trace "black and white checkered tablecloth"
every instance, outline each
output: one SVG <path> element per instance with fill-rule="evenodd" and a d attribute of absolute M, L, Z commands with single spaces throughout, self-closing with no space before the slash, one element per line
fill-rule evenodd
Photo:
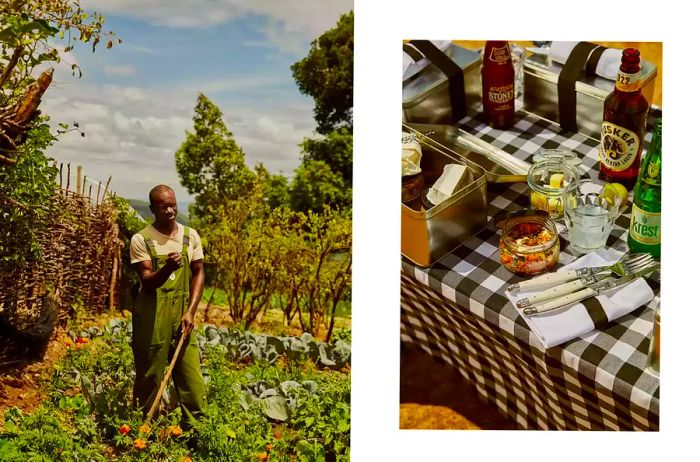
<path fill-rule="evenodd" d="M 488 184 L 487 192 L 489 225 L 429 268 L 421 268 L 404 258 L 402 262 L 401 339 L 452 365 L 477 388 L 482 398 L 495 404 L 502 413 L 514 419 L 521 428 L 615 430 L 659 430 L 659 379 L 644 370 L 653 326 L 653 306 L 659 302 L 660 284 L 649 281 L 656 295 L 654 301 L 586 336 L 546 350 L 505 296 L 506 285 L 523 280 L 500 265 L 498 250 L 499 234 L 489 219 L 498 211 L 529 208 L 529 191 L 526 183 L 506 185 Z M 576 133 L 561 131 L 558 126 L 531 114 L 517 112 L 515 125 L 507 131 L 494 129 L 483 123 L 477 115 L 469 116 L 462 121 L 462 129 L 530 163 L 538 149 L 565 147 L 582 157 L 582 177 L 597 177 L 597 141 Z M 606 245 L 619 250 L 627 250 L 626 239 L 630 220 L 629 209 L 617 221 Z M 562 236 L 559 267 L 580 257 L 569 247 L 565 231 Z M 648 132 L 660 111 L 654 108 L 649 115 Z M 651 136 L 649 132 L 645 141 L 648 146 Z"/>

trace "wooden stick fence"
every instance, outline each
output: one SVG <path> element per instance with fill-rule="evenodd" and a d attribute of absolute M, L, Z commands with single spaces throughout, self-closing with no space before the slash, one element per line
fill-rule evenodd
<path fill-rule="evenodd" d="M 117 304 L 116 298 L 119 293 L 119 262 L 123 243 L 119 238 L 116 207 L 110 199 L 113 194 L 108 189 L 109 179 L 104 187 L 99 181 L 95 196 L 92 195 L 92 183 L 88 189 L 88 196 L 83 194 L 86 182 L 95 183 L 85 176 L 80 177 L 82 168 L 78 168 L 78 179 L 75 191 L 71 190 L 71 167 L 69 163 L 65 169 L 66 173 L 64 186 L 64 165 L 60 166 L 57 180 L 60 186 L 48 205 L 55 211 L 39 237 L 43 255 L 41 261 L 32 262 L 8 274 L 0 274 L 0 307 L 5 310 L 4 315 L 18 332 L 29 331 L 46 315 L 45 304 L 49 296 L 57 302 L 58 309 L 57 320 L 63 324 L 70 317 L 75 316 L 80 309 L 96 312 L 114 308 Z"/>

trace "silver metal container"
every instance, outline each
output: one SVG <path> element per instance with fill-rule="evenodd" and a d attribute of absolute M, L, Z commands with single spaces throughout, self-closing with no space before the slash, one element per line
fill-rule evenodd
<path fill-rule="evenodd" d="M 465 158 L 479 165 L 485 170 L 487 183 L 502 183 L 527 182 L 527 175 L 531 166 L 529 162 L 520 159 L 468 133 L 464 130 L 454 125 L 426 124 L 407 123 L 406 126 L 423 134 L 428 134 L 429 139 L 438 147 L 454 156 Z"/>
<path fill-rule="evenodd" d="M 403 130 L 409 133 L 416 133 L 422 148 L 421 166 L 426 188 L 432 186 L 442 173 L 445 165 L 453 163 L 466 165 L 471 177 L 471 181 L 445 201 L 428 209 L 421 207 L 419 211 L 402 203 L 401 224 L 401 254 L 418 266 L 429 266 L 457 247 L 486 226 L 486 173 L 483 168 L 471 161 L 441 147 L 431 139 L 404 125 Z"/>
<path fill-rule="evenodd" d="M 560 73 L 563 67 L 561 64 L 554 62 L 547 56 L 535 54 L 526 58 L 524 65 L 524 109 L 555 123 L 559 123 L 558 89 L 557 85 Z M 576 117 L 578 132 L 599 140 L 603 118 L 603 107 L 605 98 L 614 90 L 615 81 L 597 76 L 583 76 L 575 83 L 576 97 Z M 656 65 L 643 60 L 641 64 L 642 93 L 650 104 L 653 99 L 654 83 L 657 73 Z"/>
<path fill-rule="evenodd" d="M 425 123 L 432 124 L 450 124 L 452 113 L 448 87 L 448 78 L 435 66 L 430 64 L 403 82 L 403 122 Z M 481 58 L 479 51 L 469 50 L 457 45 L 452 44 L 443 52 L 464 70 L 464 87 L 466 98 L 466 108 L 475 107 L 481 104 L 481 80 L 480 76 Z M 411 68 L 406 72 L 410 74 Z"/>

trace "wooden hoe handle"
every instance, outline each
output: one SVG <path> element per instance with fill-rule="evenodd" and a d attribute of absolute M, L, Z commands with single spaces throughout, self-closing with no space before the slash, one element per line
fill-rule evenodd
<path fill-rule="evenodd" d="M 170 379 L 175 364 L 178 359 L 181 348 L 183 346 L 185 338 L 189 336 L 181 335 L 180 339 L 178 343 L 174 354 L 166 371 L 155 399 L 151 407 L 148 412 L 145 422 L 145 425 L 149 423 L 154 413 L 160 402 L 163 393 Z"/>

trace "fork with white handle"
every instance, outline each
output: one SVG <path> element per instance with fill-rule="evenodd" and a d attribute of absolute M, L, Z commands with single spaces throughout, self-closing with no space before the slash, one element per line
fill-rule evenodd
<path fill-rule="evenodd" d="M 536 305 L 528 306 L 523 309 L 523 315 L 531 315 L 550 311 L 557 308 L 564 307 L 591 297 L 596 296 L 602 292 L 621 286 L 641 277 L 647 276 L 659 269 L 660 264 L 654 261 L 650 264 L 634 272 L 620 278 L 610 277 L 612 276 L 604 277 L 599 281 L 587 286 L 581 290 L 576 290 L 543 303 Z"/>
<path fill-rule="evenodd" d="M 619 260 L 613 264 L 608 266 L 580 268 L 575 270 L 561 271 L 538 276 L 526 281 L 507 286 L 507 291 L 522 290 L 529 290 L 552 286 L 566 282 L 575 279 L 596 275 L 603 272 L 612 273 L 623 276 L 632 272 L 653 261 L 653 257 L 649 254 L 645 253 L 637 253 L 633 254 L 625 254 Z"/>
<path fill-rule="evenodd" d="M 596 274 L 581 277 L 573 281 L 558 285 L 544 291 L 529 296 L 529 297 L 519 300 L 516 304 L 518 308 L 524 308 L 530 306 L 568 294 L 593 285 L 601 281 L 607 277 L 611 276 L 612 271 L 606 270 L 602 270 Z M 654 266 L 658 265 L 649 254 L 649 259 L 644 258 L 639 260 L 633 264 L 627 265 L 625 269 L 625 275 L 642 272 Z"/>

